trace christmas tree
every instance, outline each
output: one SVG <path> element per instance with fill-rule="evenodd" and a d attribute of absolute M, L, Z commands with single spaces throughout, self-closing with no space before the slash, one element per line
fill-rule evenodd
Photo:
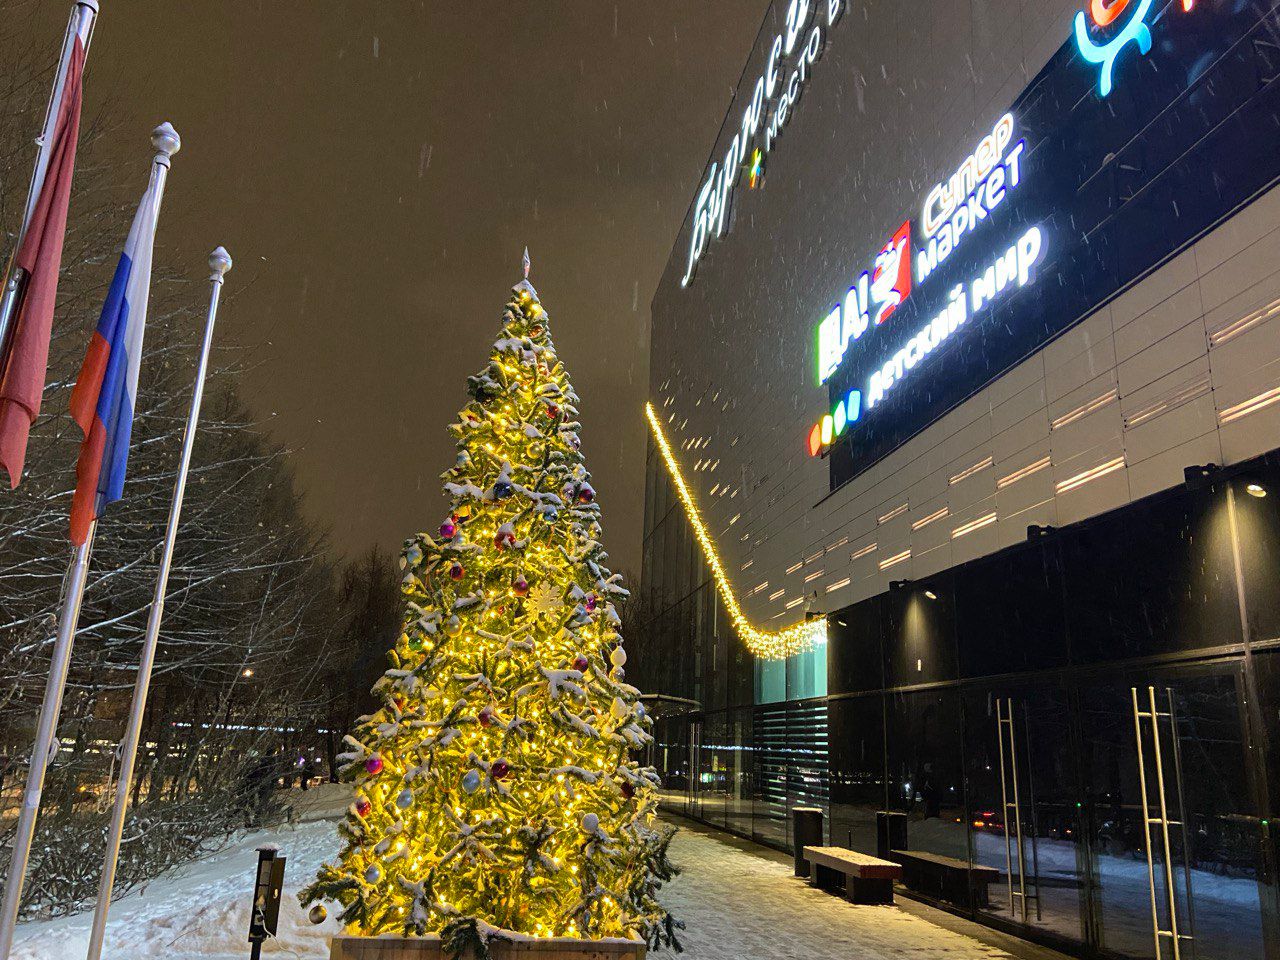
<path fill-rule="evenodd" d="M 650 723 L 636 689 L 624 681 L 625 656 L 614 603 L 628 593 L 604 565 L 599 508 L 579 446 L 578 399 L 553 345 L 546 313 L 529 281 L 526 252 L 525 279 L 514 288 L 486 369 L 466 381 L 471 399 L 450 429 L 459 443 L 456 464 L 442 475 L 451 510 L 435 536 L 420 534 L 406 542 L 403 558 L 404 630 L 390 656 L 391 668 L 373 689 L 381 707 L 345 739 L 343 776 L 356 784 L 356 796 L 341 827 L 345 848 L 301 895 L 303 902 L 337 901 L 348 933 L 440 934 L 450 948 L 486 955 L 485 942 L 496 930 L 537 937 L 643 939 L 652 947 L 675 943 L 676 923 L 655 899 L 659 886 L 675 872 L 666 858 L 670 835 L 656 820 L 657 776 L 632 758 L 650 740 Z"/>

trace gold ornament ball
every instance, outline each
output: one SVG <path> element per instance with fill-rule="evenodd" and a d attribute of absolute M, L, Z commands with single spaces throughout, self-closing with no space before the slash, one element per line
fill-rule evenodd
<path fill-rule="evenodd" d="M 327 918 L 327 908 L 322 904 L 314 904 L 308 912 L 308 919 L 313 925 L 318 925 L 324 922 Z"/>

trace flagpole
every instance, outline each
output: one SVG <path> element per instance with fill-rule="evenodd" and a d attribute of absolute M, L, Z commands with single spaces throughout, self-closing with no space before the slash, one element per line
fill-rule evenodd
<path fill-rule="evenodd" d="M 52 762 L 58 720 L 85 587 L 96 527 L 96 518 L 89 526 L 85 542 L 75 550 L 68 573 L 67 585 L 59 618 L 49 678 L 47 683 L 13 845 L 0 913 L 0 960 L 9 960 L 20 906 L 23 884 L 34 835 L 47 766 Z M 151 141 L 155 151 L 153 161 L 157 207 L 162 200 L 172 155 L 180 149 L 180 138 L 171 125 L 165 123 L 153 130 Z"/>
<path fill-rule="evenodd" d="M 226 273 L 231 269 L 232 261 L 224 247 L 218 247 L 211 255 L 209 261 L 212 290 L 192 401 L 184 435 L 181 455 L 160 563 L 157 584 L 149 616 L 126 734 L 121 744 L 120 764 L 115 800 L 87 956 L 87 960 L 100 960 L 121 840 L 161 623 L 163 615 L 171 563 L 178 531 L 186 483 L 196 434 L 221 291 Z"/>
<path fill-rule="evenodd" d="M 25 271 L 15 265 L 16 254 L 24 239 L 47 173 L 53 145 L 55 127 L 64 90 L 67 70 L 76 39 L 80 39 L 87 57 L 99 11 L 99 0 L 78 0 L 71 13 L 39 143 L 40 147 L 34 168 L 22 222 L 5 271 L 3 292 L 0 296 L 0 371 L 7 354 L 13 319 L 25 288 L 27 277 Z"/>
<path fill-rule="evenodd" d="M 8 960 L 11 951 L 24 878 L 33 838 L 46 770 L 56 750 L 55 732 L 69 666 L 73 641 L 85 587 L 96 526 L 95 520 L 84 543 L 75 549 L 68 572 L 62 610 L 59 619 L 51 666 L 19 814 L 0 914 L 0 958 Z"/>

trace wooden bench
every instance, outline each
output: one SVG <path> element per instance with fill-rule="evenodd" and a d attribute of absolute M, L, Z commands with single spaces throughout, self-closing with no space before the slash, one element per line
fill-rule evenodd
<path fill-rule="evenodd" d="M 811 864 L 810 883 L 814 887 L 846 893 L 851 901 L 858 904 L 893 904 L 893 883 L 903 876 L 903 868 L 899 864 L 839 847 L 819 847 L 805 846 L 802 857 Z"/>
<path fill-rule="evenodd" d="M 988 885 L 999 880 L 1000 872 L 993 868 L 972 865 L 967 861 L 922 851 L 891 850 L 890 856 L 904 867 L 904 884 L 911 889 L 960 906 L 988 907 Z"/>

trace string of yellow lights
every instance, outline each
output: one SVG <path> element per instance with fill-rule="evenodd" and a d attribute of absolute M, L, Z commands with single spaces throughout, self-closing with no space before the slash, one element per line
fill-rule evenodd
<path fill-rule="evenodd" d="M 776 632 L 764 631 L 752 625 L 743 613 L 719 555 L 668 441 L 662 424 L 652 404 L 646 402 L 646 416 L 675 488 L 706 560 L 712 572 L 715 583 L 735 628 L 750 651 L 759 658 L 767 660 L 782 660 L 810 649 L 825 635 L 825 619 L 807 620 Z"/>

